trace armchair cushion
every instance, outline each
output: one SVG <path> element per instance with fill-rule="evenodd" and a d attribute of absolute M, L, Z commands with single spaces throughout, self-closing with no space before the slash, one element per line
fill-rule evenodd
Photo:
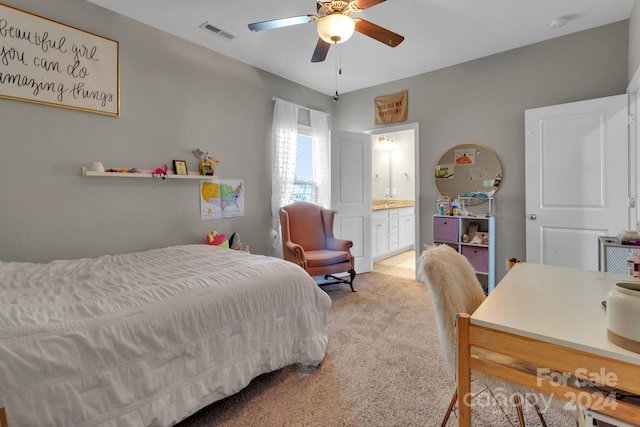
<path fill-rule="evenodd" d="M 337 264 L 344 262 L 349 262 L 351 258 L 351 254 L 347 251 L 325 250 L 315 250 L 311 251 L 304 251 L 307 259 L 307 265 L 310 267 L 319 267 L 332 265 Z"/>

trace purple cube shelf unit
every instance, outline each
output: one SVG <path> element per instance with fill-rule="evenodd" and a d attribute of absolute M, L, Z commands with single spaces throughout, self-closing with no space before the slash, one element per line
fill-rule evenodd
<path fill-rule="evenodd" d="M 447 244 L 455 249 L 467 258 L 473 267 L 480 282 L 483 286 L 487 294 L 493 291 L 495 286 L 495 216 L 463 216 L 433 215 L 433 244 L 442 243 Z"/>

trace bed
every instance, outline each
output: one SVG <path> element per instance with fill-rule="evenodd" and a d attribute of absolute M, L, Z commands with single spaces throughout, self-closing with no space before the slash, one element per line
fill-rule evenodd
<path fill-rule="evenodd" d="M 206 245 L 182 245 L 136 253 L 72 260 L 60 260 L 42 264 L 0 261 L 0 407 L 5 409 L 9 426 L 170 426 L 213 402 L 238 392 L 257 376 L 292 364 L 317 365 L 323 360 L 327 344 L 327 316 L 332 301 L 302 268 L 284 260 Z"/>

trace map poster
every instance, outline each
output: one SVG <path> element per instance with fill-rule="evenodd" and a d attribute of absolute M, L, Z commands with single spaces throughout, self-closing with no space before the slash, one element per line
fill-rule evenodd
<path fill-rule="evenodd" d="M 200 184 L 200 195 L 201 219 L 204 220 L 244 216 L 244 185 L 243 180 L 224 179 L 214 179 L 209 181 L 202 180 Z"/>

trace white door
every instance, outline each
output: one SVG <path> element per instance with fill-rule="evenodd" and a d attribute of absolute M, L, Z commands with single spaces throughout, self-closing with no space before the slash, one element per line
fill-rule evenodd
<path fill-rule="evenodd" d="M 355 267 L 356 273 L 362 273 L 370 271 L 372 266 L 371 243 L 371 142 L 370 135 L 332 130 L 331 135 L 331 208 L 338 211 L 334 221 L 334 233 L 337 237 L 354 241 L 351 251 L 355 259 Z"/>
<path fill-rule="evenodd" d="M 628 228 L 628 122 L 627 95 L 619 95 L 610 97 L 533 109 L 525 111 L 526 243 L 526 260 L 529 262 L 594 270 L 598 270 L 598 235 L 614 235 Z"/>

